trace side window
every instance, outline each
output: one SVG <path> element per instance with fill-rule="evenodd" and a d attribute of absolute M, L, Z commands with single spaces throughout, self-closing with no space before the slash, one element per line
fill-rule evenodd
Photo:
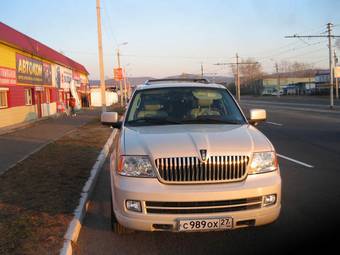
<path fill-rule="evenodd" d="M 139 109 L 141 102 L 141 93 L 138 93 L 134 99 L 134 100 L 132 104 L 130 109 L 130 113 L 128 118 L 128 122 L 129 121 L 133 120 L 135 115 L 136 115 L 136 113 Z"/>
<path fill-rule="evenodd" d="M 8 89 L 4 89 L 0 88 L 0 109 L 3 108 L 7 108 L 8 106 Z"/>
<path fill-rule="evenodd" d="M 25 89 L 25 105 L 32 105 L 32 89 Z"/>

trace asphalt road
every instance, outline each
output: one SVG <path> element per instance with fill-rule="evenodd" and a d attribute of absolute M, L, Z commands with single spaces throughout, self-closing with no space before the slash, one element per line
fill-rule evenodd
<path fill-rule="evenodd" d="M 275 96 L 242 96 L 242 101 L 245 100 L 250 100 L 266 102 L 270 102 L 274 103 L 277 102 L 282 103 L 303 104 L 307 104 L 325 106 L 329 106 L 330 102 L 330 97 L 329 95 L 321 96 L 288 96 L 284 95 L 279 97 Z M 335 106 L 340 106 L 340 100 L 336 100 L 334 95 L 334 100 L 333 102 Z"/>
<path fill-rule="evenodd" d="M 330 101 L 329 97 L 325 97 L 297 96 L 283 96 L 279 97 L 275 96 L 267 96 L 257 97 L 245 96 L 240 100 L 244 104 L 255 104 L 258 106 L 263 106 L 264 108 L 268 108 L 272 109 L 274 108 L 279 109 L 305 111 L 307 110 L 312 112 L 327 113 L 331 113 L 331 112 L 340 114 L 340 100 L 336 100 L 334 99 L 333 103 L 333 107 L 334 108 L 330 109 Z"/>
<path fill-rule="evenodd" d="M 84 222 L 78 241 L 74 246 L 77 254 L 261 254 L 276 254 L 300 251 L 304 253 L 308 252 L 324 253 L 337 245 L 340 240 L 339 228 L 340 222 L 340 114 L 332 113 L 287 110 L 269 105 L 257 105 L 267 109 L 268 115 L 268 122 L 260 125 L 259 129 L 270 139 L 281 156 L 279 160 L 283 182 L 282 212 L 278 221 L 268 226 L 222 232 L 198 233 L 139 232 L 131 234 L 119 236 L 111 232 L 110 228 L 109 189 L 109 175 L 107 165 L 100 176 L 93 195 L 89 210 Z M 243 104 L 244 109 L 256 106 L 254 102 L 250 104 Z"/>

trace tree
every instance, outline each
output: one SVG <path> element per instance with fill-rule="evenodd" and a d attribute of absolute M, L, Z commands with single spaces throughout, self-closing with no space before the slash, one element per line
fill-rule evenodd
<path fill-rule="evenodd" d="M 256 61 L 256 60 L 252 58 L 247 58 L 249 59 L 242 59 L 239 66 L 240 83 L 241 91 L 244 95 L 245 92 L 246 94 L 251 93 L 258 94 L 260 93 L 261 85 L 262 87 L 260 80 L 262 79 L 263 75 L 263 69 L 261 63 L 257 62 Z M 236 76 L 236 65 L 232 65 L 232 72 L 234 75 L 235 78 Z M 247 63 L 253 63 L 251 64 L 245 64 Z"/>
<path fill-rule="evenodd" d="M 297 72 L 302 71 L 309 70 L 314 68 L 314 65 L 312 64 L 301 62 L 296 61 L 292 62 L 283 60 L 278 65 L 278 71 L 281 72 Z M 276 70 L 275 71 L 276 73 Z"/>

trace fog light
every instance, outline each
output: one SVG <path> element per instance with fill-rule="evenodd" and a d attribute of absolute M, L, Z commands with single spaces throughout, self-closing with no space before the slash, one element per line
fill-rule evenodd
<path fill-rule="evenodd" d="M 139 212 L 143 211 L 141 209 L 141 205 L 140 201 L 131 200 L 127 200 L 126 203 L 126 208 L 131 211 Z"/>
<path fill-rule="evenodd" d="M 264 196 L 264 201 L 263 199 L 264 206 L 267 206 L 274 205 L 276 202 L 277 197 L 276 194 L 270 194 L 272 195 L 268 195 Z"/>

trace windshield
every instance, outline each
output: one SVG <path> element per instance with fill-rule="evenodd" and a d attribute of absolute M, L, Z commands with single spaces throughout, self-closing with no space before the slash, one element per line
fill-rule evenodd
<path fill-rule="evenodd" d="M 246 124 L 245 120 L 239 109 L 230 95 L 225 89 L 209 88 L 181 87 L 183 88 L 162 88 L 137 91 L 130 105 L 126 120 L 125 125 L 129 126 L 152 125 L 191 124 Z"/>

